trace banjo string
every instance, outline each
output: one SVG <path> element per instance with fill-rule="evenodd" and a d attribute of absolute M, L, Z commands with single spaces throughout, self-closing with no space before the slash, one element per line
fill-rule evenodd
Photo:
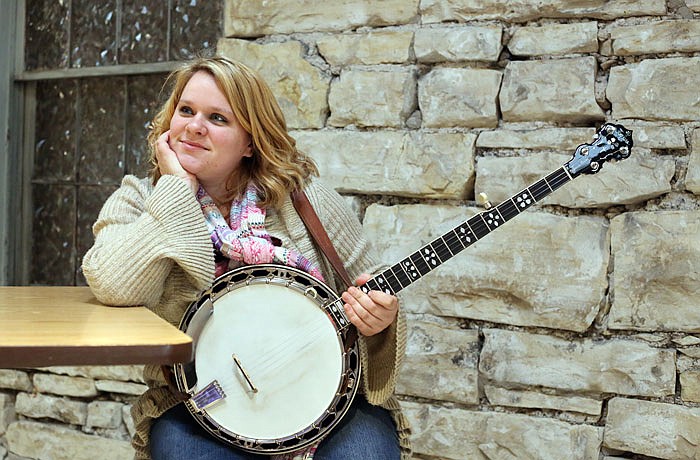
<path fill-rule="evenodd" d="M 264 379 L 268 375 L 272 373 L 277 372 L 287 364 L 294 361 L 294 357 L 298 355 L 305 349 L 320 341 L 322 337 L 317 333 L 324 329 L 326 320 L 320 318 L 306 324 L 299 332 L 299 330 L 276 342 L 275 346 L 267 349 L 261 349 L 256 352 L 256 356 L 264 356 L 263 360 L 249 357 L 240 357 L 243 363 L 247 363 L 246 368 L 254 381 L 256 376 L 260 379 Z"/>
<path fill-rule="evenodd" d="M 266 375 L 271 371 L 275 371 L 291 360 L 306 348 L 315 344 L 321 339 L 319 332 L 333 325 L 324 310 L 324 314 L 318 316 L 313 320 L 305 324 L 302 329 L 292 330 L 290 327 L 288 333 L 285 337 L 275 341 L 276 345 L 275 347 L 263 349 L 263 353 L 257 353 L 257 356 L 264 355 L 263 359 L 255 359 L 251 360 L 254 364 L 250 365 L 250 371 L 256 373 L 261 373 Z"/>

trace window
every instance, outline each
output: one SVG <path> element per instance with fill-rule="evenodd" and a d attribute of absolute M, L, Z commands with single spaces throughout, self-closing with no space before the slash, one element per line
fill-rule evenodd
<path fill-rule="evenodd" d="M 178 61 L 191 58 L 204 49 L 213 48 L 222 32 L 223 1 L 186 0 L 115 0 L 100 2 L 85 0 L 67 0 L 57 1 L 28 0 L 16 2 L 18 22 L 23 29 L 14 53 L 19 56 L 13 93 L 20 102 L 21 121 L 13 129 L 23 132 L 20 145 L 7 155 L 9 162 L 24 165 L 22 173 L 5 189 L 19 189 L 23 198 L 23 212 L 5 211 L 22 232 L 4 231 L 11 243 L 5 250 L 8 283 L 16 284 L 72 285 L 85 283 L 80 270 L 80 261 L 92 242 L 91 228 L 104 201 L 117 188 L 124 174 L 145 175 L 148 166 L 145 144 L 148 124 L 156 109 L 165 75 L 176 66 Z"/>

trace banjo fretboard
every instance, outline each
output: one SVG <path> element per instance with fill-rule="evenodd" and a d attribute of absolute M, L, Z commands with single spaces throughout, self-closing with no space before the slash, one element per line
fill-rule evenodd
<path fill-rule="evenodd" d="M 531 206 L 537 203 L 565 184 L 582 174 L 594 174 L 599 171 L 603 163 L 609 160 L 619 160 L 629 157 L 632 145 L 632 132 L 620 125 L 605 123 L 597 132 L 592 143 L 579 145 L 570 161 L 503 202 L 472 217 L 432 241 L 399 262 L 370 279 L 360 288 L 365 292 L 376 290 L 392 294 L 397 293 L 501 226 Z"/>
<path fill-rule="evenodd" d="M 399 262 L 370 279 L 361 289 L 366 292 L 374 290 L 395 294 L 421 278 L 479 240 L 486 236 L 531 206 L 537 203 L 575 177 L 563 166 L 496 206 L 479 213 L 435 239 Z"/>

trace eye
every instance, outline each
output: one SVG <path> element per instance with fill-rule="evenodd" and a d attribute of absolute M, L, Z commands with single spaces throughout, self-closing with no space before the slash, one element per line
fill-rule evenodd
<path fill-rule="evenodd" d="M 191 115 L 193 114 L 193 110 L 190 107 L 186 106 L 182 106 L 179 108 L 179 112 L 184 114 Z"/>
<path fill-rule="evenodd" d="M 229 121 L 222 115 L 217 113 L 213 113 L 210 117 L 213 121 L 221 123 L 226 123 Z"/>

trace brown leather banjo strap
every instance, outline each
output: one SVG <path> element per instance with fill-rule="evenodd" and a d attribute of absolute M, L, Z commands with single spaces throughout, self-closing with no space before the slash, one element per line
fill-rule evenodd
<path fill-rule="evenodd" d="M 346 288 L 354 285 L 324 228 L 303 190 L 295 190 L 291 195 L 294 206 L 309 231 L 309 232 L 344 283 Z M 358 337 L 358 332 L 355 327 L 351 327 L 348 331 L 345 340 L 345 346 L 349 349 L 353 346 Z"/>
<path fill-rule="evenodd" d="M 308 230 L 337 273 L 345 284 L 346 288 L 354 285 L 325 230 L 316 213 L 303 190 L 295 190 L 291 195 L 294 206 Z"/>

